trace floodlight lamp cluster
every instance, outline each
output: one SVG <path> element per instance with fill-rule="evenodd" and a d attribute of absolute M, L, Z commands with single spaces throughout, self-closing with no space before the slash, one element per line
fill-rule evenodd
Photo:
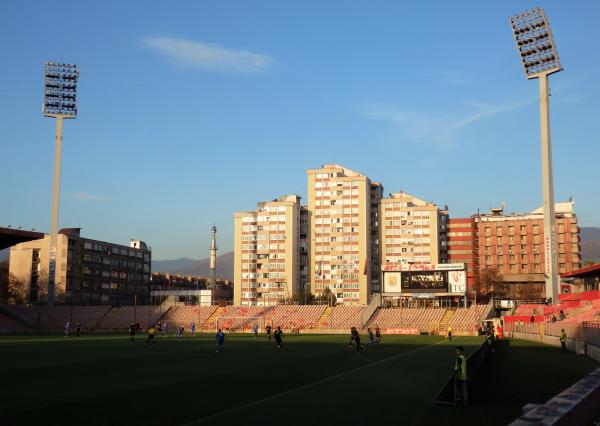
<path fill-rule="evenodd" d="M 47 116 L 62 116 L 66 118 L 75 118 L 77 114 L 76 95 L 79 72 L 75 64 L 48 62 L 45 65 L 45 92 L 43 108 L 43 114 Z"/>
<path fill-rule="evenodd" d="M 534 78 L 542 74 L 548 74 L 562 70 L 561 69 L 559 58 L 548 22 L 543 9 L 539 8 L 521 13 L 510 18 L 510 22 L 525 72 L 527 78 Z"/>

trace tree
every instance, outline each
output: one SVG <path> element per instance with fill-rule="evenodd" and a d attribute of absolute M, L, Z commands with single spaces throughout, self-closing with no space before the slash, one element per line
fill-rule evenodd
<path fill-rule="evenodd" d="M 337 300 L 337 299 L 335 295 L 329 288 L 330 287 L 326 287 L 324 291 L 318 296 L 314 298 L 315 301 L 320 302 L 325 302 L 331 306 L 336 306 Z"/>
<path fill-rule="evenodd" d="M 6 303 L 8 299 L 8 291 L 9 271 L 9 267 L 8 262 L 0 262 L 0 303 Z"/>
<path fill-rule="evenodd" d="M 484 296 L 491 296 L 495 294 L 498 295 L 504 293 L 503 279 L 502 275 L 497 267 L 493 266 L 494 267 L 485 267 L 482 271 L 481 269 L 479 284 L 479 292 Z"/>
<path fill-rule="evenodd" d="M 23 304 L 26 300 L 26 290 L 25 285 L 22 281 L 18 279 L 11 273 L 8 280 L 8 302 L 11 304 Z"/>

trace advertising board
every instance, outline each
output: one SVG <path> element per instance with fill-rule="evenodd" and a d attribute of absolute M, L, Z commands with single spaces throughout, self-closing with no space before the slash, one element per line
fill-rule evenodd
<path fill-rule="evenodd" d="M 400 268 L 393 268 L 384 269 L 383 274 L 383 293 L 391 295 L 395 294 L 418 295 L 422 295 L 430 293 L 464 295 L 466 291 L 466 274 L 463 264 L 445 264 L 443 265 L 409 265 L 413 268 L 409 268 L 404 265 Z M 461 269 L 457 269 L 459 265 Z"/>

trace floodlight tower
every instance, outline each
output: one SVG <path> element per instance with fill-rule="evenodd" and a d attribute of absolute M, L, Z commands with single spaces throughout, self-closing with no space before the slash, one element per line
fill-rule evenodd
<path fill-rule="evenodd" d="M 546 298 L 552 298 L 553 303 L 558 301 L 558 288 L 557 257 L 555 227 L 555 211 L 553 185 L 552 160 L 550 126 L 548 76 L 562 70 L 559 57 L 548 21 L 543 9 L 535 8 L 531 10 L 521 13 L 510 18 L 510 23 L 527 79 L 539 78 L 541 151 L 542 157 L 542 182 L 544 225 L 545 281 Z"/>
<path fill-rule="evenodd" d="M 47 304 L 53 306 L 55 297 L 55 273 L 58 227 L 61 159 L 62 141 L 62 129 L 63 119 L 75 119 L 77 114 L 76 96 L 79 71 L 75 64 L 45 62 L 45 89 L 43 109 L 43 116 L 56 118 L 56 128 L 52 201 L 50 255 L 48 279 L 48 287 Z"/>

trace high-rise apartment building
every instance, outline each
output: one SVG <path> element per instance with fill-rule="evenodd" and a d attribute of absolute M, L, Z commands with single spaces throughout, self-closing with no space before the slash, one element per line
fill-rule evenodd
<path fill-rule="evenodd" d="M 299 269 L 300 293 L 307 297 L 310 291 L 309 286 L 310 281 L 309 280 L 310 275 L 309 262 L 310 235 L 309 222 L 309 214 L 307 206 L 300 206 L 300 222 L 299 249 L 298 247 L 300 270 Z"/>
<path fill-rule="evenodd" d="M 383 197 L 383 185 L 378 182 L 372 182 L 370 196 L 371 207 L 370 211 L 371 217 L 370 243 L 371 247 L 370 279 L 371 293 L 379 293 L 381 290 L 381 264 L 380 241 L 380 233 L 379 206 L 380 202 Z"/>
<path fill-rule="evenodd" d="M 271 201 L 258 203 L 255 211 L 234 214 L 235 230 L 234 278 L 234 304 L 244 306 L 270 306 L 297 298 L 302 290 L 300 277 L 301 243 L 300 235 L 301 225 L 301 215 L 300 197 L 293 195 L 287 195 Z"/>
<path fill-rule="evenodd" d="M 308 180 L 308 215 L 310 234 L 309 264 L 311 291 L 313 295 L 320 295 L 328 288 L 335 294 L 338 301 L 345 304 L 366 304 L 370 301 L 371 255 L 371 183 L 368 177 L 336 164 L 327 164 L 318 169 L 307 170 Z"/>
<path fill-rule="evenodd" d="M 151 251 L 143 241 L 131 240 L 129 246 L 100 241 L 81 237 L 79 228 L 65 228 L 58 233 L 55 277 L 57 302 L 87 305 L 100 304 L 126 305 L 150 303 L 150 285 Z M 48 279 L 50 236 L 46 235 L 41 239 L 18 244 L 10 248 L 10 271 L 24 286 L 29 302 L 45 301 Z"/>
<path fill-rule="evenodd" d="M 422 265 L 433 265 L 447 262 L 447 227 L 448 213 L 446 208 L 440 209 L 436 204 L 422 200 L 404 192 L 390 193 L 390 197 L 381 199 L 379 212 L 380 226 L 380 245 L 382 264 L 391 263 L 400 263 Z"/>

